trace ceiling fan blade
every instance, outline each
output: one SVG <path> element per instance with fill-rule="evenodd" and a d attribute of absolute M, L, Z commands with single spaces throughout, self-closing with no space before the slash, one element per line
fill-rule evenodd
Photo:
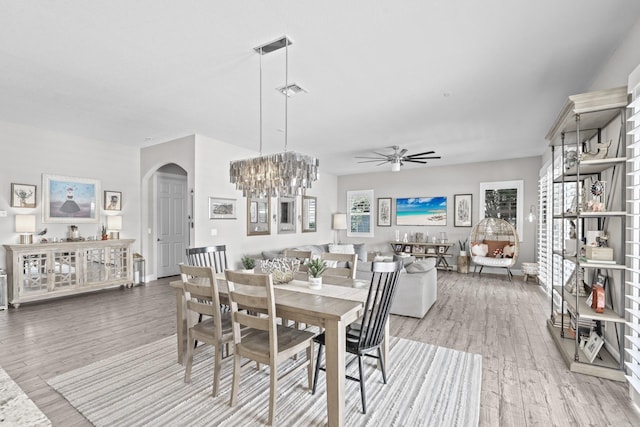
<path fill-rule="evenodd" d="M 405 156 L 410 158 L 417 157 L 425 155 L 433 154 L 436 152 L 434 151 L 427 151 L 427 152 L 412 154 L 407 156 Z"/>
<path fill-rule="evenodd" d="M 374 151 L 373 153 L 383 157 L 385 158 L 389 158 L 394 156 L 392 155 L 390 155 L 377 152 Z"/>
<path fill-rule="evenodd" d="M 401 149 L 403 150 L 399 150 L 401 151 L 397 153 L 399 157 L 403 157 L 408 150 L 406 149 Z"/>
<path fill-rule="evenodd" d="M 442 157 L 438 156 L 424 156 L 426 157 L 409 158 L 405 158 L 405 160 L 424 160 L 435 159 L 439 159 Z"/>
<path fill-rule="evenodd" d="M 364 160 L 356 162 L 358 163 L 382 162 L 381 164 L 387 163 L 387 161 L 382 159 L 377 159 L 373 160 Z"/>
<path fill-rule="evenodd" d="M 388 158 L 384 157 L 377 157 L 361 156 L 357 156 L 353 158 L 370 159 L 386 160 Z"/>
<path fill-rule="evenodd" d="M 375 166 L 378 166 L 383 165 L 389 163 L 388 161 L 384 161 L 379 163 Z"/>
<path fill-rule="evenodd" d="M 428 162 L 419 160 L 406 159 L 405 157 L 404 161 L 409 162 L 425 164 L 429 163 Z"/>

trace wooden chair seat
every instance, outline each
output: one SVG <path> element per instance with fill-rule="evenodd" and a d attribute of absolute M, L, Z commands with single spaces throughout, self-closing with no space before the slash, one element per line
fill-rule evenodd
<path fill-rule="evenodd" d="M 316 334 L 302 330 L 298 330 L 293 328 L 277 325 L 277 340 L 278 352 L 277 356 L 280 361 L 287 359 L 291 355 L 297 354 L 303 350 L 308 346 L 308 340 L 313 338 Z M 248 329 L 245 333 L 246 334 L 238 348 L 239 354 L 265 364 L 269 364 L 269 335 L 268 331 L 264 331 Z"/>

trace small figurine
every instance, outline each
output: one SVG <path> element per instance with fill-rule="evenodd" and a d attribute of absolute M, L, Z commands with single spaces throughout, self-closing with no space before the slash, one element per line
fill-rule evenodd
<path fill-rule="evenodd" d="M 596 146 L 597 147 L 595 152 L 585 152 L 580 154 L 580 160 L 587 160 L 602 159 L 606 157 L 608 152 L 608 148 L 611 146 L 612 140 L 607 141 L 609 142 L 603 143 L 597 143 Z"/>

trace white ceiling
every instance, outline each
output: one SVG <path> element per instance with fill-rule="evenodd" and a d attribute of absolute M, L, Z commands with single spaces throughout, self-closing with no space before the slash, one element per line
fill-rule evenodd
<path fill-rule="evenodd" d="M 113 0 L 107 1 L 65 0 L 0 1 L 0 119 L 111 142 L 144 146 L 195 133 L 256 150 L 259 146 L 259 57 L 252 48 L 286 34 L 295 42 L 289 49 L 290 79 L 310 91 L 289 99 L 288 149 L 319 156 L 322 172 L 341 174 L 388 170 L 387 166 L 357 163 L 355 157 L 396 145 L 409 149 L 409 154 L 432 149 L 443 159 L 430 161 L 429 166 L 540 155 L 546 147 L 544 136 L 568 95 L 585 91 L 640 16 L 640 1 L 623 0 L 417 0 L 413 1 L 353 0 L 349 1 L 271 0 L 214 1 L 210 0 Z M 283 50 L 263 56 L 264 154 L 284 149 L 284 97 L 273 89 L 284 84 L 285 55 Z"/>

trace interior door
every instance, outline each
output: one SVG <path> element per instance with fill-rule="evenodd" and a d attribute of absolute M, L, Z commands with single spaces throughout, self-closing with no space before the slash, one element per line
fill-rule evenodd
<path fill-rule="evenodd" d="M 158 277 L 165 277 L 179 274 L 178 264 L 184 261 L 184 256 L 188 243 L 187 210 L 187 176 L 159 173 L 157 180 L 157 208 L 156 227 L 157 231 Z"/>

